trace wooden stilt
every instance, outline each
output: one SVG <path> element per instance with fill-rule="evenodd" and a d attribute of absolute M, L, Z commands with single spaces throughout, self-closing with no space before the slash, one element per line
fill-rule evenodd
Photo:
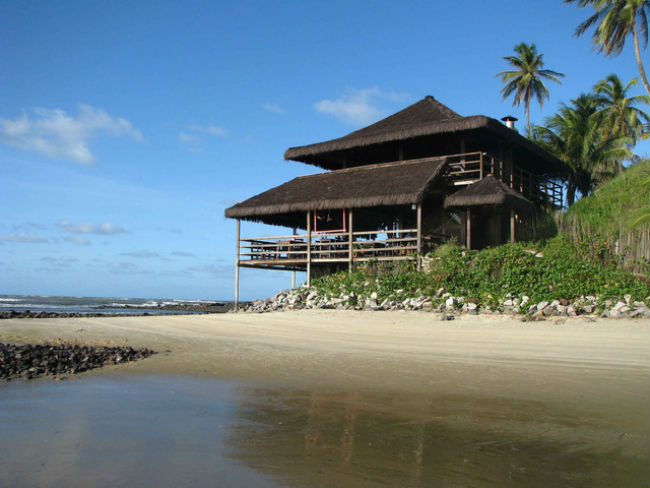
<path fill-rule="evenodd" d="M 351 272 L 353 267 L 353 210 L 348 208 L 348 246 L 349 250 L 348 255 L 348 272 Z"/>
<path fill-rule="evenodd" d="M 307 231 L 307 270 L 306 268 L 307 274 L 307 286 L 311 286 L 311 212 L 307 211 L 306 217 Z"/>
<path fill-rule="evenodd" d="M 291 284 L 291 288 L 292 290 L 296 288 L 296 274 L 295 267 L 292 271 Z M 293 227 L 292 231 L 294 236 L 296 235 L 296 227 Z"/>
<path fill-rule="evenodd" d="M 513 243 L 515 242 L 515 213 L 514 209 L 511 209 L 510 222 L 510 242 Z"/>
<path fill-rule="evenodd" d="M 237 219 L 236 234 L 236 257 L 235 280 L 235 285 L 234 306 L 234 310 L 238 312 L 239 298 L 239 283 L 240 245 L 240 219 Z"/>

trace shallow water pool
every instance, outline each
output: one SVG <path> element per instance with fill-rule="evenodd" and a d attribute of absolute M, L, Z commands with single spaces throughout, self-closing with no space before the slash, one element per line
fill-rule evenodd
<path fill-rule="evenodd" d="M 639 419 L 620 418 L 597 408 L 561 408 L 536 401 L 458 394 L 399 395 L 373 391 L 306 391 L 232 383 L 210 378 L 166 376 L 135 377 L 92 375 L 57 382 L 47 379 L 30 382 L 16 381 L 0 385 L 0 487 L 163 486 L 289 487 L 426 486 L 626 487 L 649 485 L 647 412 L 639 412 Z"/>

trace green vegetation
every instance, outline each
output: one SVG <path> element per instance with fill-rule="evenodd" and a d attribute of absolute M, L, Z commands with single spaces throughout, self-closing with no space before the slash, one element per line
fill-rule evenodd
<path fill-rule="evenodd" d="M 636 85 L 636 78 L 625 85 L 616 75 L 612 74 L 595 85 L 592 93 L 583 94 L 571 101 L 570 105 L 561 104 L 559 111 L 554 115 L 546 119 L 545 126 L 536 126 L 532 135 L 532 139 L 565 163 L 569 172 L 563 176 L 567 186 L 567 205 L 573 205 L 578 191 L 583 197 L 589 195 L 601 185 L 623 170 L 623 160 L 636 160 L 632 151 L 642 135 L 643 123 L 649 120 L 648 114 L 637 105 L 649 104 L 650 97 L 644 95 L 630 96 L 627 92 Z"/>
<path fill-rule="evenodd" d="M 633 40 L 638 68 L 646 91 L 650 94 L 650 86 L 647 79 L 641 57 L 641 41 L 645 51 L 648 43 L 648 18 L 650 14 L 650 0 L 565 0 L 565 3 L 577 3 L 580 8 L 590 6 L 594 8 L 595 13 L 577 27 L 575 35 L 580 36 L 590 28 L 595 26 L 592 41 L 605 56 L 618 56 L 622 51 L 626 40 L 631 33 Z"/>
<path fill-rule="evenodd" d="M 520 43 L 514 48 L 516 56 L 507 56 L 503 58 L 515 69 L 501 72 L 496 75 L 501 77 L 504 86 L 502 90 L 503 100 L 514 93 L 513 106 L 519 106 L 523 100 L 525 108 L 527 123 L 527 133 L 531 134 L 530 117 L 530 103 L 532 99 L 536 98 L 541 108 L 544 100 L 549 98 L 549 93 L 543 81 L 549 80 L 561 83 L 560 79 L 564 74 L 543 68 L 544 64 L 542 54 L 537 52 L 535 44 Z"/>
<path fill-rule="evenodd" d="M 646 159 L 634 165 L 603 186 L 592 195 L 579 200 L 564 213 L 558 215 L 558 229 L 575 242 L 598 242 L 608 247 L 613 262 L 615 257 L 616 263 L 619 267 L 646 277 L 650 276 L 650 264 L 647 258 L 650 254 L 650 160 Z"/>
<path fill-rule="evenodd" d="M 618 238 L 620 233 L 642 225 L 641 216 L 650 212 L 650 160 L 646 159 L 632 166 L 590 196 L 580 200 L 570 207 L 560 218 L 562 229 L 574 235 L 578 234 L 578 230 L 570 231 L 569 227 L 574 226 L 583 230 L 579 234 L 596 234 L 602 238 Z"/>
<path fill-rule="evenodd" d="M 572 301 L 584 296 L 597 296 L 600 301 L 631 295 L 633 300 L 646 300 L 650 292 L 649 284 L 617 268 L 606 244 L 598 245 L 583 242 L 575 244 L 566 236 L 558 236 L 536 246 L 522 243 L 508 244 L 479 251 L 468 251 L 454 244 L 443 244 L 427 257 L 427 271 L 418 272 L 412 269 L 412 263 L 377 270 L 369 265 L 350 273 L 342 272 L 315 280 L 311 285 L 323 296 L 336 297 L 349 294 L 352 306 L 360 297 L 376 296 L 375 300 L 380 303 L 384 300 L 403 300 L 410 297 L 427 296 L 435 303 L 443 302 L 443 292 L 471 301 L 483 307 L 493 307 L 507 299 L 528 296 L 531 303 L 564 299 Z"/>

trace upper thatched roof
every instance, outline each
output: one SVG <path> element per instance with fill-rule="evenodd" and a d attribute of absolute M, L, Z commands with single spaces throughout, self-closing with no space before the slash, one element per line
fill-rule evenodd
<path fill-rule="evenodd" d="M 491 205 L 503 206 L 515 209 L 521 211 L 528 211 L 533 209 L 533 204 L 522 195 L 491 175 L 484 178 L 445 198 L 444 204 L 445 208 L 454 207 L 467 207 Z"/>
<path fill-rule="evenodd" d="M 371 207 L 389 205 L 403 205 L 421 202 L 433 183 L 437 180 L 446 162 L 446 158 L 424 159 L 364 166 L 299 177 L 248 199 L 229 208 L 225 212 L 226 217 L 274 223 L 274 219 L 265 216 L 308 211 L 316 209 L 330 209 Z"/>
<path fill-rule="evenodd" d="M 289 148 L 284 155 L 284 159 L 299 161 L 330 169 L 334 168 L 332 161 L 332 154 L 342 151 L 411 139 L 463 132 L 480 131 L 489 133 L 491 137 L 502 140 L 509 146 L 518 149 L 549 166 L 549 171 L 554 171 L 562 167 L 562 163 L 556 158 L 537 145 L 495 119 L 481 115 L 463 117 L 430 96 L 425 98 L 399 112 L 369 126 L 332 140 L 303 146 Z"/>

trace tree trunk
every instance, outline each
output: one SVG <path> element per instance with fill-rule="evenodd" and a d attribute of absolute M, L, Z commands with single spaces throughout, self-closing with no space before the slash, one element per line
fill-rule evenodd
<path fill-rule="evenodd" d="M 639 42 L 636 21 L 633 21 L 633 34 L 635 49 L 635 53 L 640 74 L 645 88 L 650 97 L 650 86 L 647 79 L 641 58 Z"/>
<path fill-rule="evenodd" d="M 576 187 L 575 183 L 569 182 L 567 185 L 567 191 L 566 195 L 567 201 L 567 207 L 571 206 L 574 203 L 575 199 Z"/>
<path fill-rule="evenodd" d="M 528 101 L 527 100 L 525 108 L 526 110 L 527 130 L 527 137 L 530 137 L 531 135 L 530 122 L 529 112 L 529 108 L 530 102 Z"/>

